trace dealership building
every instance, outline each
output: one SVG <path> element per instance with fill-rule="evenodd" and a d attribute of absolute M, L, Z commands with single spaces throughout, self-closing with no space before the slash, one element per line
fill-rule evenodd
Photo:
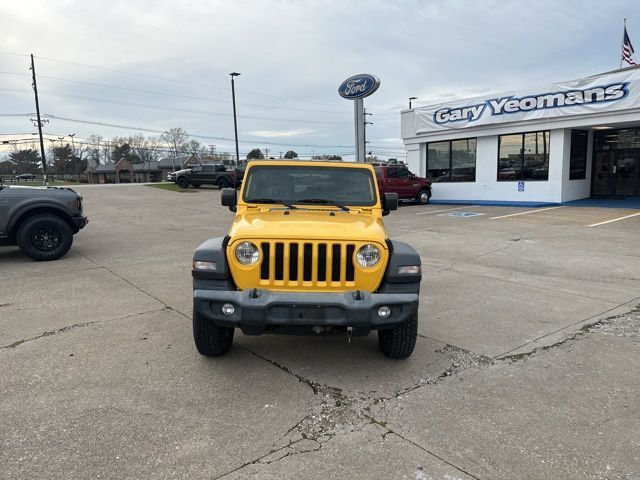
<path fill-rule="evenodd" d="M 558 203 L 592 197 L 627 197 L 640 195 L 640 65 L 576 80 L 404 110 L 401 115 L 401 131 L 410 171 L 433 180 L 433 200 L 453 201 Z"/>

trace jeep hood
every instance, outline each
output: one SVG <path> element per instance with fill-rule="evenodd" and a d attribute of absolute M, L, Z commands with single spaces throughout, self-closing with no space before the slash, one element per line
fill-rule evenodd
<path fill-rule="evenodd" d="M 246 212 L 236 217 L 229 233 L 233 242 L 237 239 L 275 239 L 346 240 L 376 242 L 384 246 L 387 235 L 381 218 L 355 210 L 348 212 L 330 209 L 304 209 L 296 210 L 275 209 L 267 211 L 261 210 Z"/>

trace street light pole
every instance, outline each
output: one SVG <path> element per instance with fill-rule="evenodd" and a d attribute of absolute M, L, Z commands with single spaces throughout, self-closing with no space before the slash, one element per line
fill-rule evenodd
<path fill-rule="evenodd" d="M 234 77 L 239 76 L 241 73 L 233 72 L 229 74 L 231 76 L 232 96 L 233 109 L 234 125 L 235 140 L 236 156 L 236 166 L 240 165 L 239 164 L 239 149 L 238 143 L 237 120 L 236 110 L 235 93 L 235 88 Z"/>
<path fill-rule="evenodd" d="M 409 97 L 409 109 L 412 109 L 412 100 L 415 100 L 419 97 L 412 96 L 414 97 Z"/>

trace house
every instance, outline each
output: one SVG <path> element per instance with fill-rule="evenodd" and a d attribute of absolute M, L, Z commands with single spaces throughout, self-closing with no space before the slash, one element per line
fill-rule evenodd
<path fill-rule="evenodd" d="M 110 161 L 105 164 L 97 165 L 93 170 L 88 172 L 88 177 L 90 182 L 103 184 L 108 183 L 140 183 L 157 182 L 162 181 L 163 177 L 161 168 L 158 161 L 145 161 L 141 163 L 132 163 L 123 158 L 117 162 Z"/>

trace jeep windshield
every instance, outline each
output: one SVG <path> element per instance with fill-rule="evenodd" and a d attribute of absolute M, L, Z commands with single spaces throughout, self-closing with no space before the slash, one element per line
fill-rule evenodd
<path fill-rule="evenodd" d="M 358 168 L 325 167 L 304 165 L 297 166 L 283 165 L 257 165 L 249 169 L 245 181 L 243 200 L 248 203 L 312 204 L 334 206 L 344 210 L 346 205 L 353 206 L 374 206 L 377 201 L 375 185 L 370 170 Z M 264 202 L 271 199 L 275 202 Z"/>

